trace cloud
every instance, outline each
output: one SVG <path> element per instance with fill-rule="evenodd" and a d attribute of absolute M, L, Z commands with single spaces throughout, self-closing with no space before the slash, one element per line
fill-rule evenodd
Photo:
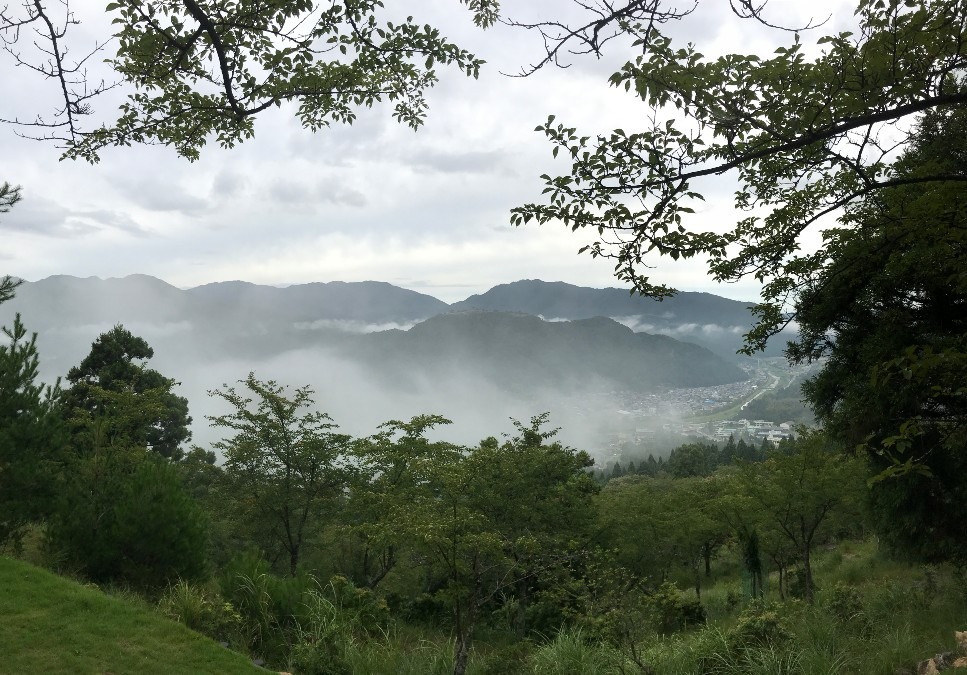
<path fill-rule="evenodd" d="M 210 195 L 214 199 L 237 196 L 245 189 L 249 182 L 245 176 L 235 171 L 229 169 L 220 171 L 213 180 Z"/>
<path fill-rule="evenodd" d="M 643 103 L 633 94 L 609 86 L 607 76 L 634 55 L 626 41 L 609 42 L 602 59 L 574 56 L 572 69 L 546 68 L 529 78 L 503 77 L 544 54 L 539 34 L 499 25 L 480 32 L 461 3 L 436 0 L 420 4 L 420 17 L 487 61 L 478 81 L 441 66 L 438 85 L 428 92 L 427 123 L 416 133 L 392 120 L 392 104 L 360 109 L 353 126 L 336 124 L 315 134 L 303 129 L 289 103 L 259 116 L 255 137 L 230 151 L 210 142 L 197 162 L 189 164 L 164 147 L 110 148 L 97 166 L 58 161 L 59 151 L 52 145 L 29 143 L 8 132 L 0 134 L 5 179 L 24 186 L 26 200 L 0 219 L 1 249 L 16 256 L 10 270 L 34 279 L 59 273 L 112 276 L 143 272 L 186 286 L 233 278 L 269 283 L 372 279 L 390 280 L 405 287 L 430 289 L 452 301 L 519 278 L 559 279 L 585 286 L 616 286 L 610 261 L 575 255 L 578 248 L 594 239 L 589 232 L 572 233 L 560 225 L 508 227 L 510 208 L 531 201 L 542 202 L 540 174 L 567 174 L 567 158 L 552 159 L 550 143 L 533 128 L 555 113 L 563 123 L 589 135 L 645 124 Z M 734 18 L 727 3 L 700 3 L 694 16 L 662 27 L 679 41 L 691 40 L 712 57 L 726 49 L 771 54 L 773 42 L 790 40 L 755 23 Z M 756 298 L 759 284 L 715 285 L 698 257 L 677 265 L 651 257 L 644 262 L 658 265 L 651 278 L 687 290 L 701 290 L 743 299 Z M 0 75 L 11 94 L 0 105 L 9 114 L 31 116 L 56 102 L 56 92 L 0 58 Z M 717 230 L 734 223 L 733 182 L 728 176 L 714 178 L 701 187 L 708 200 L 685 225 L 696 230 Z M 816 33 L 829 32 L 852 18 L 852 5 L 831 0 L 771 9 L 770 18 L 796 24 L 837 11 L 833 22 Z M 576 3 L 535 0 L 507 10 L 522 20 L 560 16 L 572 21 L 585 15 Z M 101 9 L 82 7 L 82 31 L 107 17 Z M 149 240 L 126 235 L 154 234 Z"/>
<path fill-rule="evenodd" d="M 116 230 L 138 235 L 145 235 L 147 231 L 124 211 L 109 209 L 69 209 L 51 200 L 36 195 L 24 200 L 8 213 L 0 217 L 0 230 L 4 230 L 57 238 L 74 237 L 82 236 L 106 229 Z"/>
<path fill-rule="evenodd" d="M 334 330 L 342 332 L 363 334 L 391 330 L 409 330 L 420 321 L 400 322 L 368 323 L 359 321 L 342 319 L 322 319 L 309 322 L 297 322 L 292 325 L 296 330 L 311 331 L 319 331 Z"/>
<path fill-rule="evenodd" d="M 433 172 L 479 174 L 504 172 L 510 170 L 506 155 L 502 150 L 457 152 L 434 150 L 423 150 L 409 158 L 409 164 L 415 167 L 417 171 L 426 170 Z"/>
<path fill-rule="evenodd" d="M 121 194 L 132 202 L 136 206 L 149 211 L 168 213 L 178 213 L 186 215 L 196 215 L 204 213 L 211 209 L 212 205 L 209 200 L 192 194 L 180 184 L 172 180 L 152 174 L 145 175 L 141 173 L 138 178 L 131 180 L 121 180 L 116 186 Z"/>
<path fill-rule="evenodd" d="M 617 322 L 630 328 L 634 331 L 660 334 L 678 338 L 689 336 L 716 337 L 725 335 L 740 336 L 747 331 L 749 327 L 737 326 L 725 326 L 717 324 L 682 323 L 656 324 L 650 321 L 646 321 L 642 315 L 631 315 L 610 317 Z M 662 318 L 667 318 L 671 316 L 666 313 Z"/>

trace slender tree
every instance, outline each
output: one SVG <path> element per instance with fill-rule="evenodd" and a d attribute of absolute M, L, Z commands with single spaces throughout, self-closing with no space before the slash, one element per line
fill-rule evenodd
<path fill-rule="evenodd" d="M 790 443 L 785 450 L 775 451 L 766 462 L 742 465 L 740 474 L 742 489 L 761 508 L 763 521 L 795 547 L 802 569 L 803 595 L 811 603 L 814 599 L 815 592 L 811 558 L 813 550 L 823 536 L 823 527 L 831 524 L 838 512 L 858 513 L 865 489 L 865 471 L 862 463 L 845 455 L 819 432 L 811 432 Z"/>
<path fill-rule="evenodd" d="M 213 445 L 224 457 L 225 494 L 231 496 L 239 521 L 270 560 L 280 562 L 292 577 L 297 574 L 303 553 L 312 533 L 319 530 L 325 509 L 340 500 L 349 481 L 349 471 L 345 461 L 352 438 L 332 431 L 337 427 L 327 414 L 313 410 L 312 388 L 302 387 L 289 394 L 287 388 L 273 381 L 259 381 L 251 372 L 238 389 L 230 386 L 209 393 L 227 403 L 233 410 L 225 415 L 208 417 L 213 427 L 227 430 L 231 435 Z"/>

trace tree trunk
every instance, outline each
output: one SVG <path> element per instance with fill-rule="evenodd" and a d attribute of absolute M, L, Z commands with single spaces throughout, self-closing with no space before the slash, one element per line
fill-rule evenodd
<path fill-rule="evenodd" d="M 290 576 L 294 578 L 297 574 L 297 568 L 299 555 L 299 551 L 297 547 L 292 547 L 289 552 L 290 554 Z"/>
<path fill-rule="evenodd" d="M 707 543 L 703 548 L 703 554 L 705 569 L 705 577 L 711 577 L 711 568 L 710 564 L 711 556 L 711 548 Z"/>
<path fill-rule="evenodd" d="M 466 671 L 468 663 L 470 646 L 470 641 L 469 636 L 458 635 L 456 641 L 456 649 L 455 654 L 453 675 L 464 675 Z"/>
<path fill-rule="evenodd" d="M 803 569 L 803 581 L 805 598 L 811 605 L 814 601 L 814 595 L 813 580 L 811 571 L 810 548 L 806 543 L 803 547 L 802 557 Z"/>
<path fill-rule="evenodd" d="M 465 675 L 479 607 L 481 601 L 480 594 L 481 582 L 479 570 L 475 575 L 473 590 L 468 599 L 465 612 L 461 614 L 459 600 L 455 605 L 455 628 L 456 634 L 453 675 Z M 474 560 L 474 569 L 478 571 L 479 561 Z"/>
<path fill-rule="evenodd" d="M 530 595 L 529 581 L 526 576 L 518 581 L 518 598 L 517 609 L 515 613 L 515 633 L 518 640 L 522 640 L 526 637 L 527 631 L 527 620 L 526 613 Z"/>
<path fill-rule="evenodd" d="M 458 622 L 456 632 L 454 663 L 453 675 L 465 675 L 469 659 L 469 655 L 473 637 L 477 615 L 477 604 L 478 600 L 476 591 L 468 603 L 467 611 L 463 622 Z"/>
<path fill-rule="evenodd" d="M 694 578 L 695 582 L 695 590 L 698 602 L 701 602 L 701 582 L 702 578 L 697 560 L 693 565 Z"/>

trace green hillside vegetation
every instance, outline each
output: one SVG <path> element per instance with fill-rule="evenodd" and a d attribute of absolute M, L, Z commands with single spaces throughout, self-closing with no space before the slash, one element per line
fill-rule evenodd
<path fill-rule="evenodd" d="M 170 380 L 146 366 L 152 351 L 121 326 L 102 335 L 70 378 L 67 392 L 36 385 L 37 349 L 18 322 L 0 352 L 0 418 L 4 541 L 7 549 L 105 587 L 123 589 L 131 605 L 121 612 L 117 600 L 10 560 L 2 611 L 7 653 L 16 654 L 16 672 L 244 672 L 249 659 L 301 675 L 368 673 L 885 673 L 913 667 L 920 657 L 949 647 L 953 630 L 967 623 L 964 568 L 953 561 L 920 569 L 890 557 L 905 552 L 869 542 L 867 466 L 818 430 L 776 447 L 688 443 L 643 473 L 596 482 L 590 456 L 556 441 L 547 414 L 514 424 L 514 434 L 463 447 L 433 438 L 450 421 L 432 414 L 388 422 L 363 439 L 343 434 L 327 415 L 315 409 L 311 387 L 292 389 L 253 375 L 211 393 L 226 412 L 208 419 L 223 435 L 213 450 L 174 451 L 162 440 L 180 437 L 187 421 Z M 199 653 L 180 644 L 187 627 L 211 639 Z M 209 659 L 236 658 L 239 666 Z"/>
<path fill-rule="evenodd" d="M 150 605 L 107 595 L 95 587 L 85 586 L 21 561 L 0 556 L 0 653 L 2 657 L 0 671 L 10 673 L 80 674 L 107 673 L 125 674 L 146 673 L 209 673 L 214 675 L 266 672 L 254 666 L 245 656 L 227 649 L 210 639 L 160 615 Z"/>
<path fill-rule="evenodd" d="M 111 598 L 10 561 L 3 610 L 5 653 L 16 654 L 16 672 L 135 672 L 179 672 L 244 672 L 248 659 L 302 675 L 366 673 L 881 673 L 888 675 L 950 645 L 953 630 L 967 624 L 964 561 L 953 555 L 924 569 L 898 560 L 917 557 L 916 549 L 872 544 L 868 465 L 820 430 L 773 448 L 766 445 L 690 443 L 675 449 L 663 463 L 646 461 L 633 474 L 597 481 L 589 455 L 557 442 L 547 414 L 514 424 L 514 433 L 463 447 L 434 438 L 450 421 L 434 414 L 385 422 L 368 437 L 351 437 L 315 406 L 311 387 L 290 388 L 252 375 L 210 393 L 224 412 L 207 419 L 223 436 L 211 449 L 175 447 L 186 435 L 186 402 L 173 393 L 175 382 L 147 366 L 154 351 L 120 325 L 101 335 L 69 377 L 66 391 L 37 384 L 37 346 L 18 319 L 0 350 L 0 534 L 6 549 L 93 583 L 141 598 L 122 613 Z M 186 627 L 212 639 L 200 653 L 179 645 Z M 956 534 L 939 533 L 933 551 L 959 547 Z M 591 320 L 584 329 L 613 331 L 613 323 Z M 135 638 L 145 621 L 152 638 Z M 208 659 L 238 658 L 239 667 Z"/>

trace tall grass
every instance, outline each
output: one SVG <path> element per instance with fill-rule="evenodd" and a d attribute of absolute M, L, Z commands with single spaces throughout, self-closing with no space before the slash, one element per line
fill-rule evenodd
<path fill-rule="evenodd" d="M 549 675 L 591 675 L 615 673 L 621 673 L 626 659 L 615 649 L 605 644 L 592 644 L 587 641 L 580 630 L 562 630 L 549 642 L 536 651 L 531 660 L 532 672 Z"/>

